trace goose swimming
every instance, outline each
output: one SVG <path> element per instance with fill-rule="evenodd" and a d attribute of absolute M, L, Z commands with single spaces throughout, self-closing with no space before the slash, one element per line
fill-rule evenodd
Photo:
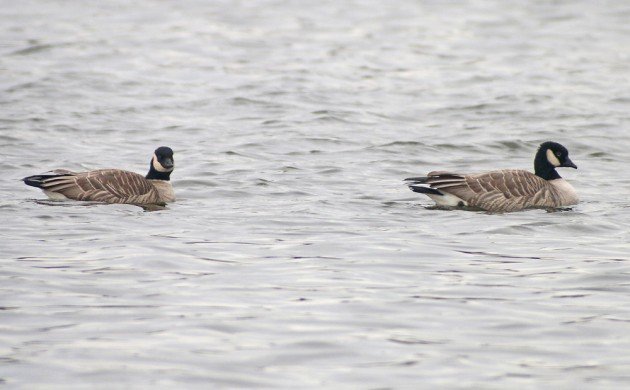
<path fill-rule="evenodd" d="M 579 199 L 574 188 L 556 172 L 556 168 L 563 167 L 578 168 L 571 160 L 567 149 L 561 144 L 549 141 L 541 144 L 534 158 L 534 173 L 525 170 L 515 169 L 506 169 L 474 174 L 462 174 L 443 171 L 434 171 L 423 177 L 415 177 L 404 179 L 412 191 L 425 194 L 435 201 L 437 206 L 446 207 L 467 207 L 494 212 L 508 212 L 521 210 L 529 208 L 556 208 L 570 206 L 578 203 Z"/>
<path fill-rule="evenodd" d="M 163 146 L 155 150 L 150 162 L 149 172 L 144 176 L 133 172 L 116 169 L 102 169 L 83 172 L 73 172 L 62 169 L 58 169 L 45 174 L 30 176 L 23 179 L 25 184 L 42 189 L 48 197 L 55 200 L 70 199 L 82 201 L 92 201 L 110 203 L 120 203 L 140 205 L 160 205 L 174 201 L 175 197 L 170 180 L 170 175 L 174 168 L 173 152 L 171 148 Z"/>

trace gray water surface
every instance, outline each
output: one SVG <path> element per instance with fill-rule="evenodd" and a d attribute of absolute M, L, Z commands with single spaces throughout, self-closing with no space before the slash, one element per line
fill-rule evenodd
<path fill-rule="evenodd" d="M 0 382 L 11 388 L 471 388 L 628 388 L 630 384 L 630 175 L 627 168 L 630 139 L 630 3 L 623 1 L 387 1 L 63 1 L 0 1 L 0 259 Z M 563 143 L 580 169 L 560 171 L 579 191 L 582 202 L 571 210 L 551 213 L 537 210 L 507 214 L 434 210 L 429 199 L 408 190 L 401 179 L 437 169 L 470 172 L 502 168 L 531 168 L 536 145 L 549 139 Z M 55 168 L 78 170 L 114 167 L 145 173 L 153 150 L 164 144 L 175 149 L 176 169 L 172 177 L 178 200 L 163 211 L 147 212 L 134 206 L 51 202 L 19 179 Z"/>

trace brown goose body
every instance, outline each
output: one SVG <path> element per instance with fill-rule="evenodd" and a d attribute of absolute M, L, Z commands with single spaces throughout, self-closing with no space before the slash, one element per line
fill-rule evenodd
<path fill-rule="evenodd" d="M 174 192 L 169 179 L 173 168 L 172 149 L 164 147 L 157 149 L 151 161 L 150 170 L 146 177 L 136 173 L 117 169 L 101 169 L 84 172 L 73 172 L 65 170 L 56 170 L 47 174 L 31 176 L 23 179 L 26 184 L 42 189 L 46 195 L 53 199 L 70 199 L 82 201 L 92 201 L 108 203 L 121 203 L 141 205 L 163 204 L 175 201 Z"/>
<path fill-rule="evenodd" d="M 525 170 L 513 169 L 507 169 L 475 174 L 462 174 L 443 171 L 432 171 L 427 176 L 406 179 L 407 183 L 412 191 L 425 194 L 435 201 L 438 206 L 451 207 L 467 207 L 494 212 L 509 212 L 532 208 L 554 208 L 570 206 L 578 203 L 579 199 L 575 190 L 567 181 L 560 177 L 555 169 L 559 167 L 570 167 L 577 168 L 569 158 L 567 150 L 561 145 L 554 142 L 545 142 L 539 147 L 534 161 L 535 174 Z"/>
<path fill-rule="evenodd" d="M 49 197 L 59 199 L 65 198 L 82 201 L 93 201 L 109 203 L 150 204 L 168 203 L 176 200 L 170 183 L 161 183 L 157 180 L 149 180 L 137 173 L 115 169 L 101 169 L 84 172 L 66 172 L 62 174 L 51 175 L 42 179 L 39 186 Z"/>
<path fill-rule="evenodd" d="M 495 212 L 508 212 L 531 208 L 553 208 L 564 207 L 576 204 L 579 200 L 577 194 L 571 185 L 563 179 L 545 180 L 528 171 L 513 169 L 506 169 L 477 174 L 462 175 L 454 173 L 439 171 L 430 172 L 423 183 L 440 192 L 452 196 L 444 198 L 444 195 L 428 194 L 436 203 L 440 204 L 440 200 L 449 200 L 451 204 L 441 204 L 447 206 L 465 206 Z M 457 204 L 452 204 L 454 200 Z"/>

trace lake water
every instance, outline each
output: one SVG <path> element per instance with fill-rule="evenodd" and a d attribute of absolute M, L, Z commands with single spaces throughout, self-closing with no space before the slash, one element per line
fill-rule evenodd
<path fill-rule="evenodd" d="M 349 1 L 67 1 L 1 0 L 0 5 L 0 221 L 0 382 L 11 388 L 362 388 L 366 389 L 435 388 L 630 388 L 630 130 L 630 4 L 626 1 Z M 541 210 L 495 215 L 479 212 L 434 210 L 429 199 L 406 189 L 401 179 L 437 169 L 471 172 L 502 168 L 531 168 L 536 146 L 549 139 L 566 145 L 579 170 L 561 170 L 583 199 L 573 210 L 552 213 Z M 41 192 L 20 182 L 22 177 L 57 168 L 77 170 L 115 167 L 146 173 L 152 151 L 163 144 L 175 149 L 176 169 L 172 177 L 178 200 L 163 211 L 147 212 L 134 206 L 49 202 Z"/>

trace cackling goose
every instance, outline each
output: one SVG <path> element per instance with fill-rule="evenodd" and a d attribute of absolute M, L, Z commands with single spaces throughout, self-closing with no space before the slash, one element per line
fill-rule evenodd
<path fill-rule="evenodd" d="M 465 175 L 443 171 L 432 171 L 425 177 L 416 177 L 405 179 L 411 191 L 425 194 L 435 201 L 438 207 L 467 207 L 494 212 L 507 212 L 516 211 L 528 208 L 557 208 L 577 204 L 579 200 L 575 189 L 557 173 L 556 167 L 577 167 L 569 158 L 567 149 L 559 143 L 553 142 L 545 142 L 540 145 L 534 160 L 535 174 L 525 170 L 511 169 L 499 170 L 476 174 Z"/>
<path fill-rule="evenodd" d="M 46 174 L 30 176 L 23 179 L 25 184 L 42 189 L 46 195 L 55 200 L 67 199 L 113 203 L 121 203 L 141 205 L 161 205 L 175 200 L 173 189 L 170 182 L 170 175 L 174 168 L 173 152 L 171 148 L 162 146 L 156 149 L 151 159 L 149 173 L 144 177 L 139 174 L 123 170 L 113 169 L 102 169 L 84 172 L 73 172 L 59 169 Z"/>

